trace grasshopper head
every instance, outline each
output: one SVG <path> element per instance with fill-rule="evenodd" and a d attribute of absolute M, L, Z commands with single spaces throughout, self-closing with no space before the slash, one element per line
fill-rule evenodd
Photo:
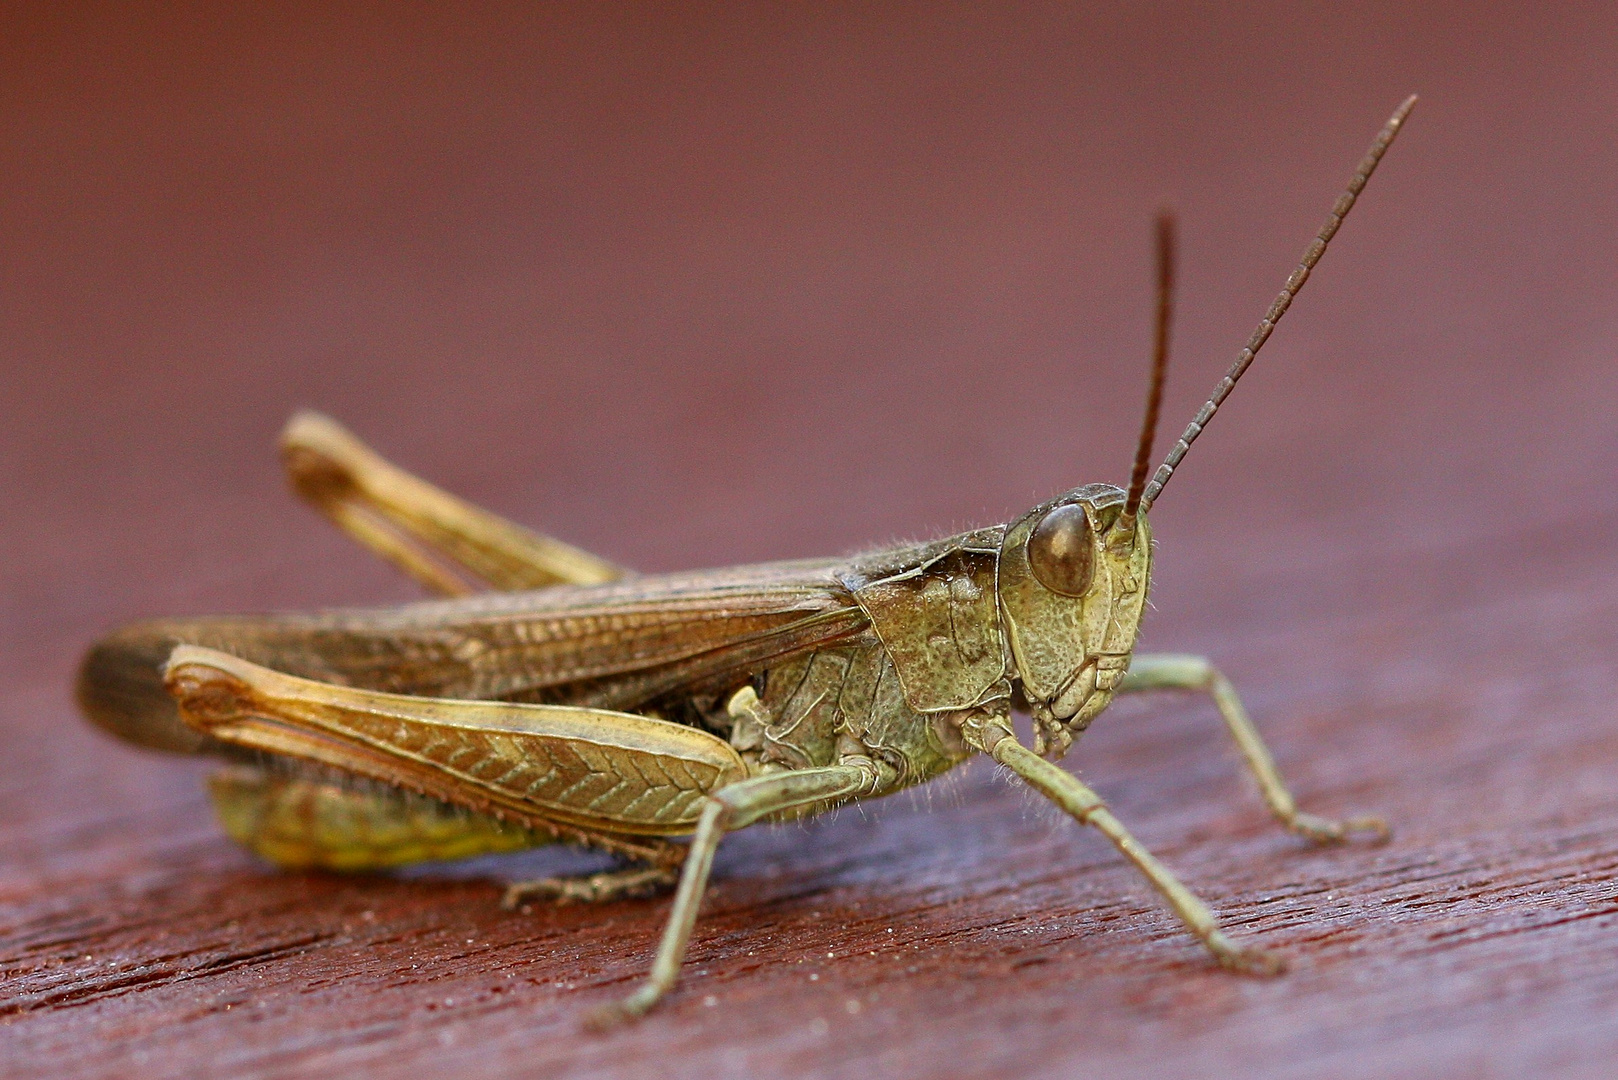
<path fill-rule="evenodd" d="M 1024 698 L 1036 723 L 1036 753 L 1054 747 L 1058 755 L 1106 707 L 1128 668 L 1148 590 L 1151 540 L 1146 514 L 1194 442 L 1252 362 L 1308 278 L 1417 100 L 1413 94 L 1398 107 L 1358 166 L 1354 178 L 1240 354 L 1148 482 L 1147 478 L 1166 369 L 1174 283 L 1175 223 L 1168 211 L 1159 215 L 1156 229 L 1157 303 L 1154 357 L 1147 404 L 1128 492 L 1106 484 L 1081 487 L 1030 511 L 1006 530 L 999 557 L 998 600 Z"/>
<path fill-rule="evenodd" d="M 1147 478 L 1166 371 L 1174 277 L 1175 221 L 1166 210 L 1156 222 L 1157 302 L 1154 356 L 1145 412 L 1128 490 L 1105 484 L 1082 486 L 1035 508 L 1007 527 L 998 560 L 998 599 L 1022 694 L 1035 721 L 1036 752 L 1065 752 L 1074 738 L 1107 706 L 1127 670 L 1148 593 L 1152 538 L 1145 514 L 1148 505 Z"/>
<path fill-rule="evenodd" d="M 1031 510 L 1007 528 L 999 558 L 998 599 L 1024 697 L 1035 720 L 1039 752 L 1053 742 L 1060 752 L 1106 707 L 1128 666 L 1147 596 L 1151 553 L 1150 530 L 1144 514 L 1126 514 L 1127 494 L 1111 484 L 1080 487 Z"/>

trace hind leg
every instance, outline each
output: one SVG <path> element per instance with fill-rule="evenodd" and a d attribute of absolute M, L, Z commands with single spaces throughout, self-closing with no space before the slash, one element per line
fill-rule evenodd
<path fill-rule="evenodd" d="M 559 905 L 571 902 L 604 903 L 629 898 L 643 898 L 663 891 L 678 883 L 678 870 L 657 866 L 634 865 L 592 874 L 549 877 L 510 884 L 502 900 L 502 907 L 509 909 L 515 908 L 529 900 L 539 898 L 554 899 Z"/>
<path fill-rule="evenodd" d="M 501 591 L 525 590 L 559 584 L 594 584 L 615 580 L 627 574 L 622 568 L 557 540 L 533 532 L 461 500 L 392 465 L 333 420 L 314 412 L 300 412 L 290 420 L 281 437 L 282 455 L 294 489 L 346 533 L 434 591 L 447 595 L 465 595 L 482 585 Z"/>
<path fill-rule="evenodd" d="M 341 872 L 374 872 L 428 861 L 445 861 L 531 849 L 556 843 L 556 836 L 390 787 L 354 781 L 340 783 L 313 777 L 281 774 L 241 765 L 225 768 L 209 778 L 209 791 L 227 835 L 265 860 L 287 869 L 317 869 Z M 607 902 L 623 898 L 648 896 L 674 885 L 679 871 L 668 867 L 634 865 L 600 873 L 513 883 L 507 887 L 501 906 L 510 910 L 533 898 L 548 897 L 560 902 Z"/>

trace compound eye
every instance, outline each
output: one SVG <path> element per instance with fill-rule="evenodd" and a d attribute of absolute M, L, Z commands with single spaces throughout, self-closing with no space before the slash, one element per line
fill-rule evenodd
<path fill-rule="evenodd" d="M 1034 529 L 1027 543 L 1027 552 L 1033 576 L 1045 587 L 1059 594 L 1072 597 L 1082 596 L 1092 582 L 1094 557 L 1093 531 L 1083 507 L 1076 504 L 1068 504 L 1050 510 Z"/>

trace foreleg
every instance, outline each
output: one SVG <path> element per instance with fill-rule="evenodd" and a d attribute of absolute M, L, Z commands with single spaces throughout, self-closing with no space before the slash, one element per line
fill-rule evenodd
<path fill-rule="evenodd" d="M 1221 965 L 1244 974 L 1272 975 L 1284 970 L 1285 963 L 1277 954 L 1255 947 L 1237 945 L 1225 935 L 1209 908 L 1134 838 L 1090 788 L 1063 769 L 1019 744 L 1004 719 L 994 720 L 972 735 L 984 750 L 1081 823 L 1096 828 L 1147 878 L 1192 934 L 1198 938 Z"/>
<path fill-rule="evenodd" d="M 1205 658 L 1190 655 L 1158 654 L 1136 656 L 1117 692 L 1122 693 L 1158 689 L 1198 690 L 1210 694 L 1273 815 L 1287 828 L 1318 843 L 1338 842 L 1359 831 L 1384 840 L 1391 834 L 1388 824 L 1378 816 L 1359 816 L 1340 821 L 1323 818 L 1299 811 L 1275 764 L 1274 759 L 1253 724 L 1228 679 Z"/>

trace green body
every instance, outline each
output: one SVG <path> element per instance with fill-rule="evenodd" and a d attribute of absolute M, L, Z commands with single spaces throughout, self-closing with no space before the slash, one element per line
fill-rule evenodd
<path fill-rule="evenodd" d="M 104 727 L 143 745 L 243 760 L 241 747 L 183 720 L 161 678 L 162 666 L 178 644 L 211 648 L 282 673 L 328 684 L 425 698 L 532 703 L 633 713 L 706 731 L 730 743 L 752 775 L 825 766 L 856 755 L 881 765 L 880 795 L 933 778 L 972 755 L 962 725 L 1027 704 L 1060 749 L 1108 703 L 1126 669 L 1148 584 L 1149 542 L 1108 546 L 1105 528 L 1095 529 L 1094 582 L 1082 598 L 1052 594 L 1031 577 L 1026 549 L 1032 527 L 1056 506 L 1081 506 L 1102 527 L 1123 500 L 1117 488 L 1093 485 L 1036 508 L 1018 522 L 841 561 L 777 564 L 470 597 L 387 610 L 173 620 L 133 625 L 92 648 L 81 675 L 80 696 L 88 714 Z M 376 787 L 346 792 L 328 776 L 291 758 L 276 770 L 276 783 L 217 783 L 214 794 L 231 834 L 280 864 L 361 868 L 510 848 L 550 838 L 538 820 L 515 830 L 475 802 L 458 816 Z M 618 850 L 613 838 L 641 832 L 620 822 L 588 820 L 565 835 Z M 731 707 L 747 689 L 749 708 Z"/>
<path fill-rule="evenodd" d="M 533 882 L 547 895 L 602 899 L 680 881 L 650 979 L 608 1016 L 640 1015 L 674 984 L 720 838 L 757 821 L 790 819 L 927 781 L 981 751 L 1115 843 L 1223 966 L 1271 974 L 1281 967 L 1273 955 L 1229 941 L 1206 906 L 1134 839 L 1088 786 L 1052 763 L 1119 692 L 1157 687 L 1209 691 L 1277 819 L 1311 840 L 1336 841 L 1357 830 L 1387 835 L 1379 818 L 1333 822 L 1299 812 L 1227 680 L 1199 657 L 1131 657 L 1150 585 L 1149 507 L 1291 304 L 1414 104 L 1413 96 L 1394 111 L 1253 337 L 1149 481 L 1147 475 L 1166 365 L 1174 247 L 1172 217 L 1158 219 L 1158 319 L 1151 389 L 1129 489 L 1093 484 L 1036 507 L 1010 524 L 860 557 L 644 578 L 493 516 L 394 468 L 324 416 L 298 415 L 282 438 L 293 486 L 353 537 L 451 600 L 381 611 L 161 621 L 125 628 L 92 647 L 80 672 L 79 701 L 95 723 L 139 744 L 237 761 L 212 787 L 227 831 L 271 861 L 364 870 L 568 839 L 599 846 L 646 865 L 581 882 Z M 1008 718 L 1020 706 L 1035 720 L 1034 748 L 1018 744 Z M 468 577 L 497 591 L 476 597 Z"/>

